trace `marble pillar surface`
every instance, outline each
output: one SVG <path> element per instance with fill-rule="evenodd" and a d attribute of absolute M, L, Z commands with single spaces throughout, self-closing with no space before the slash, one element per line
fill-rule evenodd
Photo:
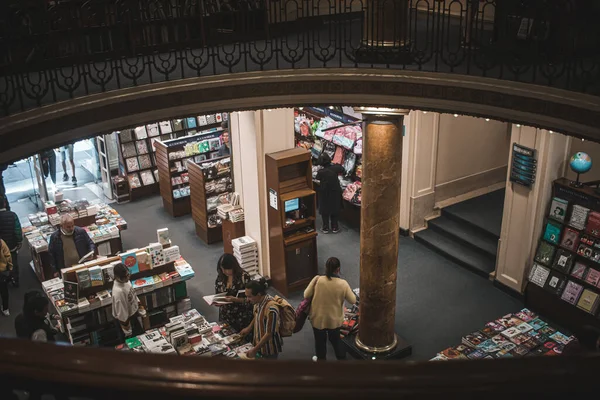
<path fill-rule="evenodd" d="M 395 345 L 396 340 L 394 328 L 395 319 L 397 266 L 399 232 L 400 188 L 402 157 L 402 116 L 366 116 L 366 120 L 363 135 L 363 169 L 361 206 L 360 259 L 360 321 L 357 345 L 367 347 L 374 351 Z"/>

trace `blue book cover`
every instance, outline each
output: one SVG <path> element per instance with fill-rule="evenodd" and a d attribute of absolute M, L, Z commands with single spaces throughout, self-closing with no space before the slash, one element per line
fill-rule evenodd
<path fill-rule="evenodd" d="M 482 351 L 486 353 L 489 353 L 494 352 L 500 350 L 500 349 L 497 343 L 490 339 L 488 339 L 480 344 L 477 348 L 477 349 Z"/>
<path fill-rule="evenodd" d="M 554 244 L 558 244 L 560 239 L 561 233 L 561 227 L 558 225 L 552 222 L 548 222 L 545 229 L 544 238 L 547 241 Z"/>
<path fill-rule="evenodd" d="M 537 318 L 533 320 L 528 323 L 533 327 L 534 330 L 539 330 L 544 327 L 548 324 L 544 321 L 538 318 Z"/>
<path fill-rule="evenodd" d="M 127 267 L 132 275 L 139 272 L 139 267 L 135 251 L 130 253 L 126 253 L 121 255 L 121 259 L 123 264 Z"/>
<path fill-rule="evenodd" d="M 194 117 L 188 117 L 190 118 L 186 118 L 187 126 L 187 128 L 193 128 L 197 127 L 196 122 L 196 118 Z"/>

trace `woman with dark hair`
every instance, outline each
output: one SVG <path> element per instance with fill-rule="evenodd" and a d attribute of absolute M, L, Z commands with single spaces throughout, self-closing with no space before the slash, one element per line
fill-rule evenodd
<path fill-rule="evenodd" d="M 240 332 L 244 337 L 253 332 L 253 338 L 252 343 L 254 347 L 247 353 L 247 358 L 255 358 L 258 353 L 261 358 L 270 359 L 277 359 L 279 354 L 282 350 L 283 341 L 279 332 L 279 326 L 280 320 L 279 309 L 274 300 L 271 296 L 267 294 L 268 282 L 263 278 L 259 279 L 261 280 L 248 282 L 245 290 L 247 299 L 254 305 L 254 317 L 249 325 Z"/>
<path fill-rule="evenodd" d="M 339 233 L 338 217 L 340 213 L 342 205 L 342 190 L 339 182 L 338 175 L 344 173 L 344 168 L 340 165 L 331 163 L 331 159 L 328 154 L 322 153 L 316 163 L 324 168 L 317 172 L 316 179 L 320 182 L 319 187 L 319 211 L 323 219 L 323 223 L 321 231 L 328 234 L 330 227 L 330 220 L 332 233 Z"/>
<path fill-rule="evenodd" d="M 114 318 L 118 325 L 120 338 L 124 341 L 125 338 L 142 334 L 144 330 L 138 319 L 145 314 L 145 310 L 139 304 L 139 300 L 130 281 L 130 273 L 128 268 L 123 263 L 119 263 L 114 266 L 113 272 L 114 274 L 114 280 L 112 294 L 112 313 Z"/>
<path fill-rule="evenodd" d="M 23 312 L 16 317 L 15 322 L 15 328 L 17 337 L 35 341 L 50 342 L 55 341 L 55 337 L 57 330 L 52 327 L 49 318 L 49 300 L 41 293 L 37 291 L 28 291 L 24 297 L 24 301 Z"/>
<path fill-rule="evenodd" d="M 247 283 L 251 281 L 250 277 L 240 266 L 237 260 L 233 255 L 225 253 L 219 259 L 217 265 L 217 276 L 215 284 L 215 294 L 227 293 L 226 301 L 233 303 L 220 306 L 219 311 L 219 319 L 230 324 L 235 330 L 239 331 L 248 326 L 253 319 L 252 306 L 246 297 L 238 297 L 238 291 L 244 291 Z"/>
<path fill-rule="evenodd" d="M 345 354 L 340 341 L 340 329 L 344 320 L 344 300 L 352 304 L 356 303 L 356 297 L 346 280 L 339 277 L 341 266 L 339 259 L 332 257 L 326 261 L 326 276 L 316 276 L 311 282 L 304 292 L 304 297 L 308 299 L 312 298 L 309 317 L 314 331 L 316 355 L 319 361 L 326 360 L 327 346 L 327 338 L 332 343 L 337 360 L 345 359 Z"/>

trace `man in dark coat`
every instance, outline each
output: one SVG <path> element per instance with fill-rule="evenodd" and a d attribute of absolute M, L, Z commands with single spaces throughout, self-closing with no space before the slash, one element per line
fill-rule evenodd
<path fill-rule="evenodd" d="M 21 226 L 18 218 L 16 214 L 8 209 L 8 203 L 4 195 L 0 195 L 0 237 L 7 245 L 10 251 L 13 264 L 13 269 L 11 279 L 16 288 L 19 284 L 19 273 L 18 256 L 17 252 L 21 248 L 23 239 Z"/>
<path fill-rule="evenodd" d="M 317 159 L 317 164 L 323 166 L 323 169 L 319 170 L 317 174 L 316 179 L 320 181 L 319 196 L 319 211 L 323 220 L 323 225 L 321 230 L 324 234 L 329 232 L 331 221 L 331 229 L 333 233 L 339 233 L 338 219 L 342 205 L 342 190 L 339 182 L 338 175 L 344 173 L 344 168 L 340 165 L 331 163 L 331 159 L 328 154 L 324 153 Z"/>
<path fill-rule="evenodd" d="M 75 226 L 73 218 L 69 215 L 63 215 L 61 219 L 61 224 L 60 229 L 53 233 L 50 238 L 49 247 L 48 251 L 51 257 L 51 262 L 55 270 L 55 276 L 59 276 L 61 270 L 72 266 L 78 263 L 81 258 L 90 252 L 95 251 L 95 246 L 87 233 L 84 229 Z"/>

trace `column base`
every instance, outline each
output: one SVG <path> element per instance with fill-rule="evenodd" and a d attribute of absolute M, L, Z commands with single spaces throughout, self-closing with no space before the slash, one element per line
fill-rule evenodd
<path fill-rule="evenodd" d="M 390 64 L 412 64 L 414 60 L 409 44 L 399 45 L 397 43 L 394 45 L 386 45 L 386 43 L 376 44 L 375 45 L 363 42 L 360 47 L 355 51 L 356 63 Z"/>
<path fill-rule="evenodd" d="M 342 340 L 347 350 L 355 359 L 364 360 L 396 360 L 412 355 L 412 346 L 405 340 L 399 336 L 397 336 L 397 344 L 393 349 L 385 353 L 375 353 L 366 351 L 356 345 L 356 335 L 352 335 L 348 336 L 345 336 Z"/>

